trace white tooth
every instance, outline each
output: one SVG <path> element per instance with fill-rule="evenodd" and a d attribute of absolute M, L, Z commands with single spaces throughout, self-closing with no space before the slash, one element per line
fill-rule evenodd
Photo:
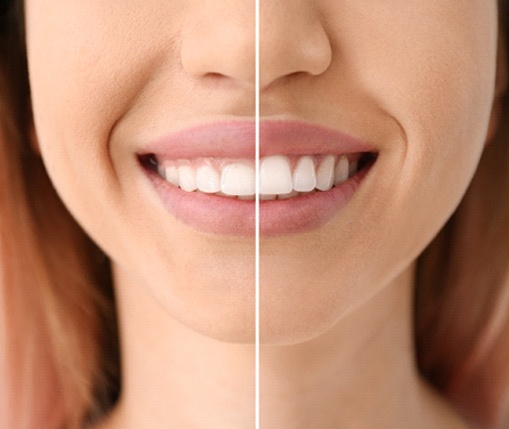
<path fill-rule="evenodd" d="M 290 162 L 286 156 L 278 155 L 262 158 L 260 165 L 260 194 L 271 194 L 273 195 L 290 193 L 293 189 L 292 178 L 290 167 Z"/>
<path fill-rule="evenodd" d="M 246 196 L 255 194 L 255 171 L 252 166 L 241 163 L 233 163 L 228 165 L 223 169 L 221 177 L 221 191 L 225 194 L 229 195 Z"/>
<path fill-rule="evenodd" d="M 176 186 L 179 186 L 179 176 L 177 167 L 173 166 L 171 166 L 165 168 L 165 179 L 169 182 Z"/>
<path fill-rule="evenodd" d="M 326 191 L 332 188 L 334 181 L 334 171 L 335 157 L 332 155 L 327 155 L 322 161 L 318 169 L 316 174 L 317 180 L 316 188 L 322 191 Z"/>
<path fill-rule="evenodd" d="M 316 186 L 316 179 L 315 166 L 314 162 L 312 158 L 308 156 L 302 156 L 299 160 L 294 171 L 293 176 L 293 190 L 300 192 L 308 192 L 314 190 Z"/>
<path fill-rule="evenodd" d="M 349 169 L 349 177 L 351 177 L 357 173 L 358 167 L 358 160 L 351 162 Z"/>
<path fill-rule="evenodd" d="M 178 167 L 179 180 L 179 184 L 180 188 L 187 192 L 191 192 L 197 190 L 196 181 L 196 175 L 195 170 L 190 166 L 184 165 Z"/>
<path fill-rule="evenodd" d="M 203 165 L 197 169 L 196 176 L 196 184 L 199 190 L 205 193 L 215 193 L 221 191 L 220 175 L 214 168 L 208 165 Z"/>
<path fill-rule="evenodd" d="M 348 159 L 344 154 L 339 160 L 335 170 L 334 185 L 338 185 L 345 182 L 348 179 L 349 175 L 349 163 Z"/>
<path fill-rule="evenodd" d="M 296 197 L 300 195 L 300 193 L 296 191 L 292 191 L 291 193 L 285 194 L 281 194 L 277 196 L 277 199 L 282 200 Z"/>
<path fill-rule="evenodd" d="M 262 201 L 275 200 L 277 196 L 278 195 L 272 194 L 261 194 L 260 196 L 260 200 Z"/>

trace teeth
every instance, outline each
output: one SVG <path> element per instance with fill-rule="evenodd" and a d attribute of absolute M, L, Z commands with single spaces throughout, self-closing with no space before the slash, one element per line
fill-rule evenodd
<path fill-rule="evenodd" d="M 300 195 L 300 192 L 299 192 L 295 190 L 287 194 L 278 195 L 277 197 L 281 200 L 286 199 L 292 198 L 296 197 Z"/>
<path fill-rule="evenodd" d="M 338 185 L 344 182 L 348 179 L 349 175 L 349 164 L 348 160 L 346 156 L 342 156 L 339 160 L 335 170 L 334 179 L 334 185 Z"/>
<path fill-rule="evenodd" d="M 176 186 L 179 186 L 179 177 L 178 168 L 174 166 L 171 166 L 164 169 L 165 170 L 165 174 L 163 177 L 169 182 Z"/>
<path fill-rule="evenodd" d="M 285 194 L 290 193 L 293 189 L 292 180 L 292 176 L 289 159 L 284 156 L 270 156 L 261 160 L 260 165 L 260 191 L 261 195 L 267 194 L 270 195 Z"/>
<path fill-rule="evenodd" d="M 196 179 L 196 174 L 195 170 L 190 166 L 184 165 L 178 167 L 179 184 L 180 188 L 187 192 L 191 192 L 197 190 Z"/>
<path fill-rule="evenodd" d="M 196 174 L 196 182 L 197 188 L 201 191 L 205 193 L 215 193 L 221 191 L 221 179 L 219 173 L 212 167 L 208 165 L 205 165 L 198 168 Z"/>
<path fill-rule="evenodd" d="M 332 155 L 308 155 L 299 157 L 293 156 L 274 155 L 261 158 L 259 175 L 260 181 L 260 200 L 264 201 L 293 198 L 305 193 L 316 191 L 326 191 L 345 182 L 358 172 L 358 156 L 351 162 L 345 154 L 339 157 Z M 158 174 L 165 180 L 187 192 L 199 191 L 229 197 L 235 197 L 245 200 L 255 200 L 255 171 L 254 162 L 247 160 L 233 160 L 206 158 L 191 160 L 179 160 L 167 161 L 156 165 Z"/>
<path fill-rule="evenodd" d="M 332 188 L 334 181 L 334 171 L 335 157 L 332 155 L 328 155 L 322 162 L 319 167 L 317 171 L 316 178 L 316 188 L 322 191 L 326 191 Z"/>
<path fill-rule="evenodd" d="M 275 200 L 277 197 L 277 195 L 271 194 L 260 194 L 260 200 L 262 201 Z"/>
<path fill-rule="evenodd" d="M 233 163 L 226 166 L 223 171 L 221 177 L 221 192 L 227 195 L 236 196 L 249 196 L 255 194 L 255 170 L 253 166 L 240 163 Z"/>
<path fill-rule="evenodd" d="M 315 169 L 315 164 L 313 159 L 309 156 L 302 156 L 297 163 L 293 176 L 293 190 L 300 192 L 309 192 L 314 190 L 317 183 Z"/>
<path fill-rule="evenodd" d="M 167 180 L 166 170 L 163 166 L 157 165 L 157 171 L 160 176 L 166 180 Z"/>

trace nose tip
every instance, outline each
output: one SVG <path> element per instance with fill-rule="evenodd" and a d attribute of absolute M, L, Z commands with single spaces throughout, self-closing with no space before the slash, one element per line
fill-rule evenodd
<path fill-rule="evenodd" d="M 332 60 L 332 51 L 329 39 L 323 28 L 315 22 L 300 26 L 295 24 L 265 30 L 262 22 L 260 37 L 260 89 L 264 90 L 277 81 L 285 77 L 300 74 L 305 74 L 317 76 L 325 72 L 329 67 Z"/>
<path fill-rule="evenodd" d="M 262 3 L 259 16 L 260 22 L 259 46 L 260 60 L 260 90 L 263 90 L 285 77 L 298 74 L 319 75 L 327 70 L 332 60 L 332 51 L 329 38 L 320 20 L 297 0 L 293 0 L 290 4 L 283 2 Z M 256 77 L 256 18 L 254 7 L 250 12 L 231 6 L 233 10 L 216 18 L 211 14 L 182 31 L 181 60 L 184 71 L 195 78 L 220 77 L 231 81 L 238 85 L 254 89 Z"/>
<path fill-rule="evenodd" d="M 184 70 L 190 75 L 197 78 L 210 77 L 216 77 L 227 78 L 242 86 L 254 87 L 256 74 L 255 39 L 255 24 L 253 15 L 252 20 L 235 20 L 230 18 L 224 19 L 220 22 L 208 19 L 188 31 L 183 38 L 181 50 L 181 62 Z"/>

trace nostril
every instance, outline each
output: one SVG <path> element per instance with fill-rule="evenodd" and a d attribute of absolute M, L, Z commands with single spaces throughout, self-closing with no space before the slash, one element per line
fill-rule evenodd
<path fill-rule="evenodd" d="M 224 79 L 225 77 L 224 75 L 218 72 L 210 72 L 205 74 L 205 77 L 213 79 Z"/>

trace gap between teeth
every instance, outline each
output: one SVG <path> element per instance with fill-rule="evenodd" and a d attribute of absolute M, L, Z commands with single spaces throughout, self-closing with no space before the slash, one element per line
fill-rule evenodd
<path fill-rule="evenodd" d="M 317 191 L 326 191 L 345 182 L 357 172 L 358 166 L 358 158 L 350 161 L 346 155 L 339 156 L 333 155 L 291 157 L 280 155 L 261 157 L 259 174 L 260 182 L 260 200 L 269 200 L 291 198 L 306 193 Z M 160 164 L 155 160 L 158 174 L 167 181 L 187 192 L 198 191 L 249 200 L 253 200 L 255 196 L 255 165 L 253 161 L 245 160 L 223 160 L 211 158 L 200 158 L 202 159 L 166 161 Z"/>

